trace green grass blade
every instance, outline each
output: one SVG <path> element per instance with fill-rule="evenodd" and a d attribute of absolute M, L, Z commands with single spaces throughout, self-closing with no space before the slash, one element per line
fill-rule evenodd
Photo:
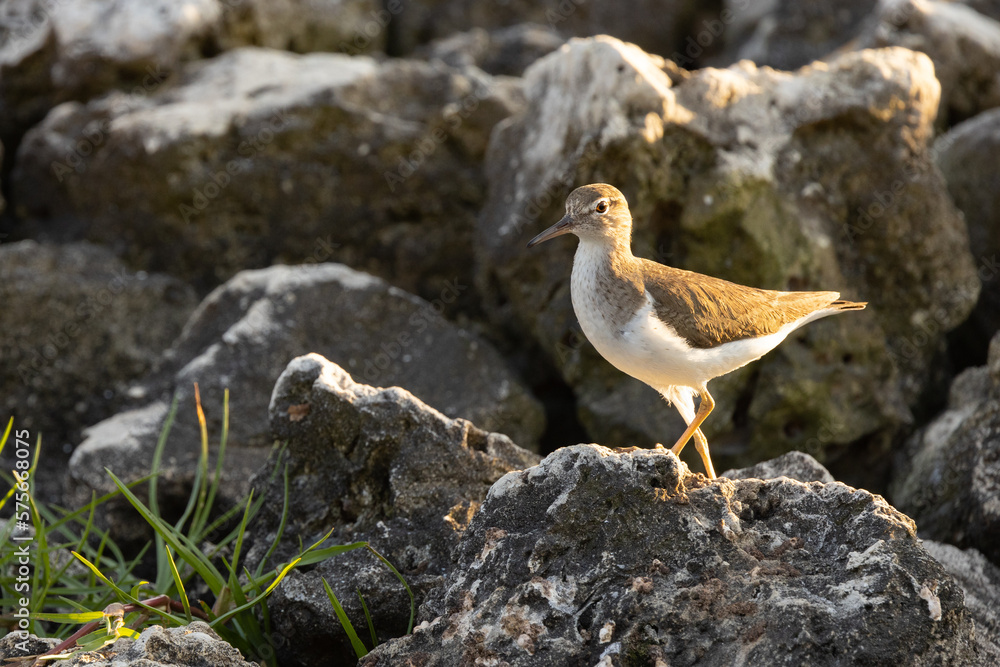
<path fill-rule="evenodd" d="M 243 605 L 235 608 L 219 616 L 209 624 L 213 627 L 224 623 L 230 618 L 246 610 L 263 601 L 277 586 L 280 582 L 291 570 L 300 565 L 301 559 L 297 558 L 285 566 L 278 574 L 274 581 L 266 588 L 261 596 L 257 597 Z"/>
<path fill-rule="evenodd" d="M 148 506 L 152 514 L 157 517 L 161 517 L 158 502 L 158 479 L 161 469 L 162 458 L 171 429 L 175 420 L 178 406 L 178 398 L 175 393 L 152 456 L 148 492 Z M 157 557 L 156 590 L 164 590 L 169 574 L 169 566 L 164 559 L 159 556 L 165 549 L 163 538 L 156 532 L 154 540 Z"/>
<path fill-rule="evenodd" d="M 32 614 L 32 617 L 38 620 L 48 621 L 61 623 L 82 624 L 97 620 L 101 620 L 104 616 L 103 612 L 99 611 L 86 611 L 88 612 L 70 613 L 41 613 Z"/>
<path fill-rule="evenodd" d="M 111 471 L 106 468 L 107 472 L 117 487 L 132 505 L 164 540 L 168 544 L 174 549 L 184 562 L 196 570 L 213 593 L 218 595 L 226 583 L 226 579 L 218 570 L 198 549 L 197 545 L 190 545 L 190 541 L 183 535 L 157 517 L 153 516 L 140 500 Z"/>
<path fill-rule="evenodd" d="M 14 417 L 12 415 L 9 420 L 3 435 L 0 439 L 0 453 L 1 455 L 11 432 L 14 421 Z"/>
<path fill-rule="evenodd" d="M 415 598 L 411 589 L 405 579 L 391 563 L 370 545 L 366 544 L 367 549 L 378 558 L 391 570 L 404 586 L 410 598 L 411 610 L 408 628 L 406 634 L 411 634 L 415 617 L 416 606 L 415 605 Z"/>
<path fill-rule="evenodd" d="M 167 612 L 148 605 L 126 592 L 109 579 L 91 562 L 77 552 L 71 552 L 78 560 L 95 574 L 95 576 L 116 593 L 122 602 L 135 604 L 158 616 L 169 620 L 180 626 L 185 625 L 185 619 L 179 618 Z"/>
<path fill-rule="evenodd" d="M 352 646 L 358 659 L 360 659 L 367 655 L 368 651 L 358 636 L 335 594 L 333 592 L 325 578 L 322 578 L 323 585 L 340 623 L 348 636 Z"/>
<path fill-rule="evenodd" d="M 169 563 L 170 571 L 184 611 L 185 617 L 189 623 L 193 620 L 191 612 L 189 600 L 179 572 L 169 547 L 164 546 L 164 552 Z M 133 591 L 133 596 L 136 594 Z"/>
<path fill-rule="evenodd" d="M 371 616 L 365 600 L 359 589 L 355 589 L 361 604 L 365 617 L 369 629 L 373 647 L 378 646 L 379 642 L 377 636 L 374 626 L 372 617 Z"/>
<path fill-rule="evenodd" d="M 214 479 L 210 485 L 206 502 L 206 509 L 203 517 L 198 525 L 199 529 L 207 522 L 209 513 L 214 504 L 218 489 L 222 480 L 222 471 L 228 437 L 229 427 L 229 391 L 227 387 L 224 391 L 222 432 L 216 462 Z M 201 534 L 207 536 L 207 531 Z"/>

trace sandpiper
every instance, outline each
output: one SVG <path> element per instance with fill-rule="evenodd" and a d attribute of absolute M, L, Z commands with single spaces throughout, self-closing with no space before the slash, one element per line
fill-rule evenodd
<path fill-rule="evenodd" d="M 635 257 L 631 251 L 632 218 L 623 194 L 610 184 L 592 184 L 575 189 L 566 200 L 566 216 L 526 244 L 529 248 L 557 236 L 573 232 L 580 240 L 572 267 L 571 292 L 573 307 L 586 336 L 602 356 L 620 370 L 651 386 L 676 407 L 688 426 L 670 450 L 677 455 L 692 437 L 710 479 L 715 477 L 706 439 L 700 427 L 716 405 L 707 388 L 707 382 L 741 367 L 772 350 L 793 331 L 812 321 L 844 311 L 865 309 L 866 303 L 839 300 L 839 292 L 783 292 L 749 287 Z M 694 410 L 694 395 L 700 396 L 698 411 Z"/>

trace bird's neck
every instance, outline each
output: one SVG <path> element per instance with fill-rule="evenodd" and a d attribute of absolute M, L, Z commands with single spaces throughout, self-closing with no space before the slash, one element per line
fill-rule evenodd
<path fill-rule="evenodd" d="M 574 289 L 595 289 L 607 294 L 612 299 L 632 299 L 645 293 L 640 264 L 631 251 L 628 239 L 603 238 L 581 238 L 574 259 L 572 281 Z"/>

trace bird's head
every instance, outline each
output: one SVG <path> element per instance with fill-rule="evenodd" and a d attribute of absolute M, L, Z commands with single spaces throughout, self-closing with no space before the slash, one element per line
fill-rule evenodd
<path fill-rule="evenodd" d="M 529 248 L 555 237 L 568 233 L 573 233 L 583 240 L 606 241 L 630 241 L 632 220 L 625 197 L 618 189 L 610 185 L 601 183 L 583 186 L 572 191 L 566 201 L 566 213 L 561 220 L 534 238 L 527 244 Z"/>

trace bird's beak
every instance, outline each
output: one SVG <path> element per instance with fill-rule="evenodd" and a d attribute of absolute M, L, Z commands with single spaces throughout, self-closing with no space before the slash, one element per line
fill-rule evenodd
<path fill-rule="evenodd" d="M 527 249 L 550 239 L 567 233 L 571 233 L 573 228 L 573 220 L 568 214 L 556 223 L 538 235 L 528 242 Z"/>

